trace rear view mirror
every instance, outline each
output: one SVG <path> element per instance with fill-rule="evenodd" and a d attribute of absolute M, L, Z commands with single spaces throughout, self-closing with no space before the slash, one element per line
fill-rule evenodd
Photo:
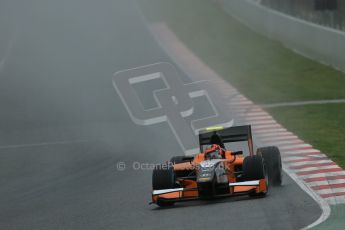
<path fill-rule="evenodd" d="M 236 152 L 232 152 L 231 155 L 243 155 L 243 151 L 234 151 Z"/>

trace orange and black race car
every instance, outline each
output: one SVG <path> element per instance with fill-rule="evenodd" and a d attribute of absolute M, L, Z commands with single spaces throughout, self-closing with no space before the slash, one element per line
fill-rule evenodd
<path fill-rule="evenodd" d="M 168 162 L 158 166 L 153 170 L 152 181 L 152 202 L 160 206 L 169 206 L 174 204 L 175 202 L 199 199 L 207 199 L 219 197 L 242 195 L 257 196 L 264 196 L 267 194 L 269 185 L 281 185 L 282 181 L 282 168 L 280 152 L 278 148 L 273 146 L 269 147 L 258 148 L 255 155 L 251 131 L 251 126 L 238 126 L 229 128 L 215 127 L 209 128 L 199 133 L 200 153 L 194 156 L 175 156 Z M 248 146 L 246 151 L 233 151 L 231 147 L 238 142 L 247 142 Z"/>

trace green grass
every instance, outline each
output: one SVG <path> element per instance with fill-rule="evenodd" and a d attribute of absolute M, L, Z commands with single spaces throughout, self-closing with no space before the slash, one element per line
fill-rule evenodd
<path fill-rule="evenodd" d="M 243 94 L 258 104 L 281 102 L 345 98 L 345 74 L 332 68 L 301 56 L 284 47 L 279 43 L 268 39 L 250 30 L 224 12 L 219 5 L 210 0 L 138 0 L 149 20 L 153 22 L 162 21 L 166 23 L 180 39 L 184 43 L 201 59 L 221 76 L 227 80 Z M 323 105 L 291 107 L 271 109 L 269 111 L 279 122 L 302 138 L 327 154 L 345 168 L 345 154 L 343 153 L 345 136 L 345 105 L 335 104 L 333 105 Z"/>
<path fill-rule="evenodd" d="M 221 76 L 231 82 L 231 84 L 256 103 L 264 103 L 307 100 L 345 98 L 345 74 L 341 72 L 301 56 L 283 47 L 280 43 L 272 41 L 250 30 L 225 13 L 217 4 L 209 0 L 138 0 L 141 4 L 150 21 L 164 21 L 190 49 Z"/>
<path fill-rule="evenodd" d="M 304 140 L 306 140 L 315 147 L 322 150 L 324 152 L 332 159 L 337 162 L 345 169 L 345 104 L 330 104 L 326 105 L 318 105 L 300 106 L 280 108 L 272 108 L 268 110 L 276 120 L 291 131 L 299 135 Z"/>

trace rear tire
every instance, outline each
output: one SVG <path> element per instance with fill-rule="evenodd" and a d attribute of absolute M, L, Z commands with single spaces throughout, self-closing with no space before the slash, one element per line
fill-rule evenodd
<path fill-rule="evenodd" d="M 264 179 L 268 182 L 267 177 L 267 173 L 264 166 L 263 159 L 260 155 L 256 155 L 252 156 L 249 156 L 245 157 L 243 164 L 243 171 L 244 179 L 247 181 Z M 249 194 L 249 196 L 256 197 L 263 197 L 267 194 L 268 188 L 268 183 L 267 185 L 267 192 L 257 193 L 254 192 Z"/>
<path fill-rule="evenodd" d="M 175 174 L 173 169 L 174 168 L 167 164 L 165 164 L 157 166 L 153 171 L 152 176 L 152 186 L 153 190 L 171 189 L 176 188 L 175 183 L 176 177 L 175 179 Z M 162 207 L 171 206 L 175 203 L 174 202 L 162 200 L 158 200 L 157 205 Z"/>
<path fill-rule="evenodd" d="M 278 148 L 274 146 L 269 146 L 271 147 L 267 147 L 259 148 L 257 152 L 257 153 L 263 157 L 265 165 L 266 168 L 268 173 L 269 183 L 273 185 L 274 186 L 280 186 L 282 183 L 282 164 L 280 152 Z"/>

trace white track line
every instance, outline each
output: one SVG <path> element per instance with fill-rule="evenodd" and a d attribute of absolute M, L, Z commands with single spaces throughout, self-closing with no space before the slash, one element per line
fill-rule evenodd
<path fill-rule="evenodd" d="M 345 99 L 333 99 L 331 100 L 320 100 L 308 101 L 290 102 L 276 103 L 261 105 L 262 108 L 272 108 L 281 107 L 298 106 L 311 105 L 315 105 L 332 104 L 345 103 Z"/>

